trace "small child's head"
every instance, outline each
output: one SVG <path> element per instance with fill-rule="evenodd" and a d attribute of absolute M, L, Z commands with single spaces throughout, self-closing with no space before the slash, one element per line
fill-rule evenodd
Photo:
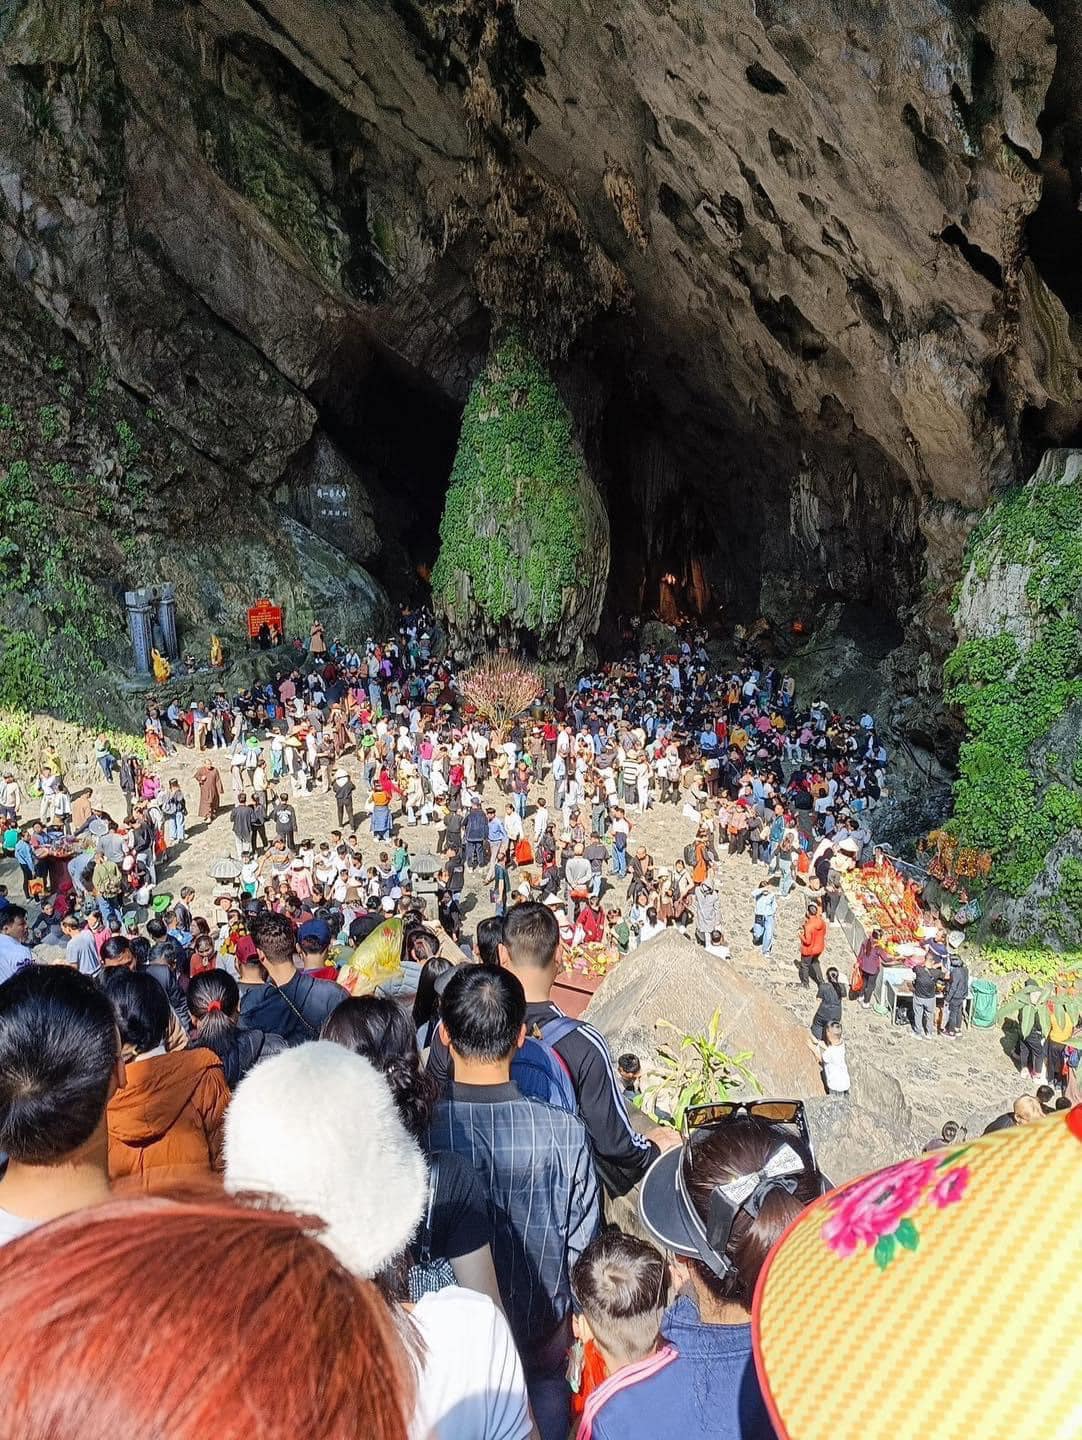
<path fill-rule="evenodd" d="M 620 1080 L 625 1085 L 636 1085 L 641 1075 L 641 1067 L 639 1057 L 633 1053 L 625 1052 L 618 1057 L 617 1065 Z"/>
<path fill-rule="evenodd" d="M 669 1281 L 667 1264 L 661 1253 L 647 1241 L 613 1230 L 602 1234 L 589 1243 L 572 1269 L 571 1283 L 582 1312 L 574 1317 L 575 1334 L 580 1341 L 594 1340 L 610 1372 L 649 1356 L 656 1347 L 661 1319 L 667 1304 Z"/>
<path fill-rule="evenodd" d="M 1036 1097 L 1039 1103 L 1046 1108 L 1052 1105 L 1056 1097 L 1055 1092 L 1052 1086 L 1045 1084 L 1038 1087 L 1036 1093 Z"/>
<path fill-rule="evenodd" d="M 829 1022 L 825 1028 L 825 1034 L 826 1044 L 834 1046 L 843 1044 L 841 1024 L 835 1022 Z"/>

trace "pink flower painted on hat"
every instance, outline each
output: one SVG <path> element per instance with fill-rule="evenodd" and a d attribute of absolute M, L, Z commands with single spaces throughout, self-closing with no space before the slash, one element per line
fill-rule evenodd
<path fill-rule="evenodd" d="M 920 1244 L 920 1234 L 912 1213 L 922 1201 L 929 1201 L 941 1210 L 964 1199 L 970 1176 L 969 1166 L 954 1164 L 967 1152 L 963 1148 L 938 1161 L 931 1157 L 901 1162 L 855 1184 L 830 1202 L 834 1213 L 821 1229 L 825 1243 L 840 1257 L 850 1257 L 861 1245 L 871 1247 L 873 1260 L 882 1273 L 901 1250 L 916 1251 Z"/>
<path fill-rule="evenodd" d="M 850 1256 L 861 1246 L 876 1246 L 880 1240 L 895 1233 L 922 1196 L 937 1168 L 935 1158 L 903 1161 L 857 1183 L 842 1193 L 834 1203 L 834 1213 L 822 1228 L 823 1239 L 839 1256 Z"/>
<path fill-rule="evenodd" d="M 962 1165 L 944 1173 L 931 1191 L 931 1200 L 938 1208 L 943 1209 L 962 1200 L 971 1174 L 967 1165 Z"/>

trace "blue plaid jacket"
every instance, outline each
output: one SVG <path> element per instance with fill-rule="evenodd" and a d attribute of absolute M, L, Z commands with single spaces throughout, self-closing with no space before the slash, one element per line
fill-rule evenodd
<path fill-rule="evenodd" d="M 430 1124 L 429 1147 L 432 1152 L 452 1151 L 466 1158 L 478 1175 L 488 1197 L 493 1225 L 494 1264 L 510 1325 L 526 1363 L 561 1328 L 572 1310 L 569 1270 L 600 1226 L 599 1193 L 586 1129 L 578 1116 L 521 1095 L 514 1083 L 486 1086 L 452 1083 L 450 1097 L 439 1103 Z"/>

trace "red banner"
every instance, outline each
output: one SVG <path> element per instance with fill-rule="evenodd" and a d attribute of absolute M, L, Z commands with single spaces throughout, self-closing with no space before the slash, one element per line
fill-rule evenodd
<path fill-rule="evenodd" d="M 261 625 L 265 625 L 272 634 L 276 630 L 284 634 L 283 613 L 282 607 L 267 599 L 263 598 L 248 610 L 248 633 L 250 639 L 257 639 Z"/>

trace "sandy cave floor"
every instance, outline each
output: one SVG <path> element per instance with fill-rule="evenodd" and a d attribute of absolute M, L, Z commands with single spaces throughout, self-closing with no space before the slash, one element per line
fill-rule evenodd
<path fill-rule="evenodd" d="M 929 1138 L 947 1120 L 996 1114 L 1033 1087 L 1002 1049 L 1000 1030 L 966 1029 L 959 1038 L 924 1040 L 875 1012 L 848 1002 L 843 1011 L 843 1028 L 855 1099 L 859 1098 L 861 1061 L 868 1061 L 896 1075 L 913 1109 L 918 1133 L 926 1127 Z M 804 911 L 804 891 L 798 886 L 779 906 L 773 953 L 769 958 L 751 943 L 752 892 L 761 871 L 745 856 L 723 857 L 716 868 L 723 925 L 734 963 L 807 1024 L 815 1010 L 815 993 L 800 988 L 796 970 L 797 938 Z M 235 853 L 228 808 L 209 825 L 195 819 L 199 789 L 192 777 L 202 758 L 184 749 L 154 768 L 162 779 L 180 778 L 189 804 L 189 836 L 159 866 L 159 890 L 176 894 L 185 882 L 197 890 L 196 912 L 213 918 L 213 896 L 221 888 L 207 874 L 215 859 Z M 633 819 L 632 845 L 645 844 L 659 866 L 673 863 L 693 835 L 695 826 L 673 805 L 660 805 Z M 336 825 L 335 805 L 330 794 L 316 793 L 293 799 L 298 816 L 298 836 L 323 840 Z M 482 871 L 467 872 L 463 902 L 466 932 L 493 910 Z M 405 835 L 413 853 L 435 849 L 440 831 L 434 826 L 406 826 L 395 804 L 395 826 Z M 844 979 L 852 966 L 853 954 L 840 928 L 831 927 L 823 969 L 836 964 Z M 118 817 L 124 813 L 120 790 L 115 785 L 96 787 L 96 802 Z M 0 872 L 14 898 L 21 890 L 14 860 L 5 856 Z M 363 856 L 374 860 L 378 848 L 366 819 L 358 826 Z M 222 773 L 226 801 L 232 800 L 226 751 L 209 752 Z M 609 881 L 606 895 L 626 908 L 625 881 Z M 352 756 L 345 762 L 359 780 Z M 487 793 L 498 798 L 491 781 Z"/>

